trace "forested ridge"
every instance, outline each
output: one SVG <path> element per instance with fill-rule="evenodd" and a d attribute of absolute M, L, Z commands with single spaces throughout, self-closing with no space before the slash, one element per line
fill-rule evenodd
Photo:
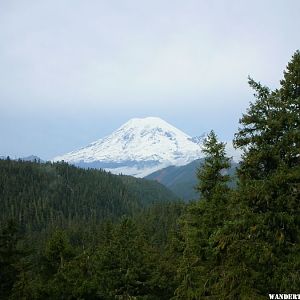
<path fill-rule="evenodd" d="M 211 131 L 207 136 L 204 143 L 205 160 L 197 172 L 199 200 L 187 204 L 179 202 L 161 194 L 157 195 L 157 201 L 147 206 L 149 193 L 157 190 L 150 185 L 143 187 L 136 179 L 115 176 L 93 170 L 82 170 L 63 164 L 39 164 L 1 160 L 1 182 L 0 283 L 0 299 L 7 299 L 268 299 L 268 293 L 299 293 L 300 281 L 300 52 L 296 51 L 288 64 L 278 89 L 272 90 L 249 77 L 249 85 L 254 91 L 254 99 L 239 121 L 240 125 L 234 139 L 234 145 L 244 151 L 237 172 L 237 185 L 232 188 L 230 175 L 231 159 L 226 156 L 225 144 L 219 141 L 215 132 Z M 20 194 L 20 182 L 23 188 Z"/>
<path fill-rule="evenodd" d="M 156 202 L 176 200 L 176 196 L 162 185 L 158 183 L 128 176 L 117 176 L 101 170 L 87 170 L 75 167 L 63 162 L 55 163 L 44 163 L 24 161 L 16 161 L 8 159 L 0 161 L 0 188 L 1 206 L 0 219 L 13 219 L 26 231 L 38 231 L 50 226 L 65 226 L 82 222 L 81 226 L 87 223 L 96 224 L 106 219 L 113 220 L 124 215 L 131 215 L 146 206 Z"/>

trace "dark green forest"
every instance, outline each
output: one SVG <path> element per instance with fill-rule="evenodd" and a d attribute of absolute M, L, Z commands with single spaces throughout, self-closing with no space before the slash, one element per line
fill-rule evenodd
<path fill-rule="evenodd" d="M 234 145 L 244 152 L 237 168 L 235 185 L 231 185 L 231 159 L 226 155 L 225 144 L 219 141 L 215 132 L 211 130 L 204 142 L 205 159 L 197 171 L 197 182 L 198 200 L 187 203 L 181 202 L 168 190 L 158 183 L 125 176 L 118 176 L 98 170 L 85 170 L 62 163 L 47 163 L 0 160 L 0 299 L 199 299 L 269 299 L 268 293 L 299 293 L 300 283 L 300 51 L 296 51 L 288 64 L 277 89 L 272 90 L 249 77 L 249 84 L 254 92 L 254 99 L 239 120 L 239 127 L 234 139 Z"/>

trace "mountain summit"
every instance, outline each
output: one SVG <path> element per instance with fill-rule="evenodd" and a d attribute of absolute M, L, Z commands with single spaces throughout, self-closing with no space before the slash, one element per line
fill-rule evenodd
<path fill-rule="evenodd" d="M 94 142 L 78 150 L 54 158 L 53 161 L 58 161 L 63 160 L 81 167 L 102 168 L 117 174 L 121 173 L 138 177 L 143 177 L 159 169 L 172 165 L 180 166 L 188 163 L 203 156 L 201 152 L 202 136 L 193 138 L 160 118 L 154 117 L 148 117 L 144 118 L 135 118 L 128 121 L 110 135 Z"/>

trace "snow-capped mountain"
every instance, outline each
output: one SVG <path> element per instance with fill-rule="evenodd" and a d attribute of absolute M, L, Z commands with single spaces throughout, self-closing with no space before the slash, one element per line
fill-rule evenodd
<path fill-rule="evenodd" d="M 53 158 L 54 162 L 63 160 L 79 166 L 86 167 L 102 168 L 117 174 L 121 173 L 138 177 L 143 177 L 162 168 L 172 165 L 180 166 L 202 157 L 201 146 L 203 136 L 193 138 L 161 119 L 156 117 L 149 117 L 145 118 L 135 118 L 130 120 L 110 135 L 94 142 L 78 150 Z"/>

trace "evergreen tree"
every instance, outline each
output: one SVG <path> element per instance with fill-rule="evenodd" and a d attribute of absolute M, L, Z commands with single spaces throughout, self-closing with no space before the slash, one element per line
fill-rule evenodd
<path fill-rule="evenodd" d="M 99 270 L 101 270 L 103 280 L 102 283 L 102 293 L 105 294 L 113 299 L 117 298 L 124 299 L 130 299 L 134 297 L 146 295 L 149 291 L 148 281 L 151 273 L 147 261 L 147 255 L 150 255 L 150 248 L 147 244 L 142 234 L 139 230 L 136 225 L 131 219 L 125 218 L 116 228 L 113 234 L 112 239 L 99 254 L 99 258 L 97 266 Z"/>
<path fill-rule="evenodd" d="M 296 167 L 300 162 L 299 154 L 300 144 L 300 122 L 299 118 L 300 112 L 300 73 L 300 51 L 296 51 L 288 65 L 279 89 L 273 91 L 249 78 L 249 85 L 254 89 L 255 93 L 256 101 L 250 104 L 250 107 L 240 120 L 241 127 L 235 137 L 235 146 L 244 150 L 243 160 L 239 172 L 241 180 L 246 179 L 263 179 L 274 171 L 277 172 L 280 167 L 291 168 Z"/>
<path fill-rule="evenodd" d="M 297 50 L 288 66 L 279 89 L 273 91 L 249 78 L 249 84 L 255 91 L 256 101 L 251 104 L 246 114 L 240 120 L 241 127 L 235 137 L 235 145 L 244 150 L 243 158 L 238 171 L 239 177 L 239 187 L 231 205 L 235 208 L 231 217 L 218 232 L 214 238 L 216 249 L 221 258 L 220 268 L 223 272 L 216 285 L 223 299 L 234 299 L 238 297 L 249 299 L 262 299 L 270 292 L 279 293 L 296 292 L 300 284 L 299 266 L 300 218 L 300 191 L 299 187 L 300 177 L 300 113 L 299 109 L 300 99 L 298 91 L 300 82 L 300 54 Z"/>
<path fill-rule="evenodd" d="M 211 131 L 205 140 L 203 152 L 207 155 L 206 156 L 203 166 L 199 169 L 197 174 L 199 181 L 197 188 L 201 193 L 201 197 L 199 201 L 190 205 L 186 214 L 183 219 L 183 228 L 184 248 L 183 255 L 180 267 L 178 271 L 181 283 L 176 291 L 176 299 L 200 299 L 213 296 L 212 287 L 216 279 L 217 274 L 211 272 L 218 263 L 218 257 L 214 255 L 212 240 L 216 232 L 223 223 L 227 216 L 227 205 L 229 194 L 228 183 L 230 179 L 226 172 L 230 166 L 230 159 L 226 156 L 224 143 L 219 142 L 215 133 Z"/>
<path fill-rule="evenodd" d="M 46 273 L 52 275 L 50 274 L 55 274 L 59 269 L 64 267 L 66 261 L 70 260 L 74 255 L 70 244 L 68 238 L 64 232 L 60 230 L 56 230 L 51 237 L 46 246 L 44 260 L 45 258 Z"/>
<path fill-rule="evenodd" d="M 225 144 L 221 142 L 218 142 L 217 137 L 214 131 L 212 130 L 204 141 L 202 152 L 206 155 L 205 160 L 203 166 L 200 167 L 197 172 L 197 176 L 199 181 L 197 188 L 203 198 L 209 200 L 217 192 L 227 191 L 228 189 L 229 176 L 225 174 L 226 170 L 230 168 L 230 159 L 226 157 L 225 148 Z"/>

